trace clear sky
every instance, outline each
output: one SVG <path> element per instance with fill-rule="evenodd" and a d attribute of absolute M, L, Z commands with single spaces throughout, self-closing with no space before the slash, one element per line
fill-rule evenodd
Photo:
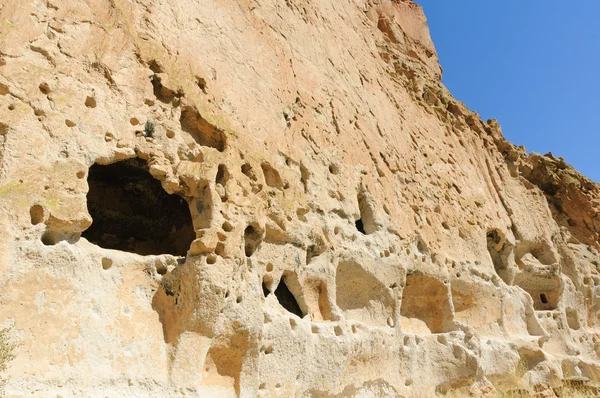
<path fill-rule="evenodd" d="M 527 150 L 544 154 L 548 152 L 561 156 L 578 170 L 596 182 L 600 182 L 600 0 L 414 0 L 423 6 L 444 73 L 443 82 L 455 97 L 486 120 L 492 118 L 498 119 L 508 140 L 518 145 L 524 145 Z"/>

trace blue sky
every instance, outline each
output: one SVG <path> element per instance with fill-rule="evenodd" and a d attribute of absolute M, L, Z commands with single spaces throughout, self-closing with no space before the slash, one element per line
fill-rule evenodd
<path fill-rule="evenodd" d="M 471 109 L 478 112 L 484 120 L 495 117 L 499 121 L 508 140 L 518 145 L 524 145 L 527 150 L 544 154 L 551 151 L 555 156 L 562 156 L 578 170 L 596 182 L 600 182 L 600 0 L 462 0 L 458 1 L 440 0 L 415 0 L 424 8 L 444 72 L 443 81 L 453 95 Z"/>

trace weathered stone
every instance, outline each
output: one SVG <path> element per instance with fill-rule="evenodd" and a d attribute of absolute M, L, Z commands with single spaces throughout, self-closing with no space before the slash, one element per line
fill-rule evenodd
<path fill-rule="evenodd" d="M 452 392 L 479 395 L 500 391 L 518 391 L 545 396 L 585 384 L 587 390 L 600 383 L 600 241 L 600 187 L 554 156 L 530 154 L 506 141 L 496 120 L 485 121 L 451 96 L 441 82 L 441 68 L 421 8 L 410 0 L 176 1 L 72 0 L 33 2 L 6 0 L 0 5 L 0 329 L 4 373 L 4 396 L 430 396 Z"/>

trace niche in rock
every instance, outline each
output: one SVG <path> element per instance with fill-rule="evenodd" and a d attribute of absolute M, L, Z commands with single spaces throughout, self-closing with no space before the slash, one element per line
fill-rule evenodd
<path fill-rule="evenodd" d="M 520 241 L 516 247 L 515 252 L 516 263 L 521 269 L 534 268 L 543 268 L 546 266 L 552 266 L 558 262 L 557 254 L 550 243 L 544 241 L 538 242 Z"/>
<path fill-rule="evenodd" d="M 338 265 L 336 271 L 336 304 L 344 313 L 345 318 L 359 321 L 372 326 L 383 326 L 387 325 L 388 318 L 393 315 L 394 302 L 386 286 L 373 274 L 364 269 L 361 265 L 353 261 L 341 261 Z"/>
<path fill-rule="evenodd" d="M 517 273 L 514 282 L 515 285 L 520 287 L 528 293 L 532 298 L 535 311 L 546 311 L 556 309 L 559 301 L 562 289 L 562 285 L 559 276 L 555 275 L 549 275 L 546 273 L 527 271 Z"/>
<path fill-rule="evenodd" d="M 274 293 L 282 307 L 286 309 L 287 311 L 296 315 L 301 318 L 305 315 L 304 314 L 294 294 L 290 290 L 288 283 L 292 282 L 296 282 L 297 285 L 297 281 L 290 279 L 294 278 L 290 275 L 284 274 L 279 284 Z"/>
<path fill-rule="evenodd" d="M 284 185 L 279 173 L 276 169 L 272 167 L 269 163 L 263 162 L 261 165 L 266 184 L 272 188 L 282 189 L 283 185 Z"/>
<path fill-rule="evenodd" d="M 360 193 L 357 198 L 358 200 L 360 215 L 359 219 L 355 221 L 355 225 L 358 231 L 364 234 L 370 234 L 377 231 L 378 227 L 375 218 L 374 209 L 372 201 L 364 194 Z"/>
<path fill-rule="evenodd" d="M 244 249 L 246 257 L 251 257 L 255 252 L 260 244 L 262 240 L 262 233 L 258 230 L 256 226 L 250 225 L 244 230 Z"/>
<path fill-rule="evenodd" d="M 270 294 L 272 293 L 267 285 L 266 281 L 263 280 L 262 287 L 263 294 L 265 298 Z"/>
<path fill-rule="evenodd" d="M 226 189 L 227 182 L 231 179 L 231 175 L 227 168 L 224 164 L 219 164 L 218 169 L 215 181 L 217 188 L 217 192 L 218 190 L 222 202 L 226 202 L 228 199 Z"/>
<path fill-rule="evenodd" d="M 509 258 L 513 251 L 512 246 L 507 241 L 503 233 L 497 229 L 489 229 L 486 235 L 488 251 L 490 255 L 496 272 L 505 283 L 511 284 L 511 271 L 509 265 Z"/>
<path fill-rule="evenodd" d="M 406 283 L 403 290 L 401 306 L 401 326 L 402 330 L 409 333 L 424 334 L 431 334 L 447 332 L 452 330 L 452 313 L 448 296 L 448 289 L 442 282 L 432 277 L 421 275 L 407 275 L 406 279 Z"/>
<path fill-rule="evenodd" d="M 225 187 L 227 183 L 230 179 L 231 175 L 224 164 L 220 164 L 218 167 L 217 175 L 215 180 L 216 184 L 220 184 Z"/>
<path fill-rule="evenodd" d="M 184 257 L 192 242 L 196 238 L 188 203 L 179 195 L 170 195 L 163 190 L 160 182 L 149 173 L 147 163 L 138 157 L 106 165 L 95 164 L 89 169 L 88 178 L 89 191 L 87 195 L 88 210 L 93 220 L 91 226 L 81 236 L 103 248 L 120 250 L 145 255 L 169 254 Z"/>
<path fill-rule="evenodd" d="M 226 143 L 226 136 L 224 132 L 211 124 L 201 116 L 196 108 L 189 106 L 182 107 L 180 121 L 182 130 L 190 134 L 199 145 L 216 149 L 221 152 L 225 151 Z"/>
<path fill-rule="evenodd" d="M 579 330 L 581 326 L 581 324 L 579 320 L 579 316 L 576 310 L 571 308 L 567 308 L 565 312 L 566 317 L 569 328 L 573 329 L 574 330 Z"/>

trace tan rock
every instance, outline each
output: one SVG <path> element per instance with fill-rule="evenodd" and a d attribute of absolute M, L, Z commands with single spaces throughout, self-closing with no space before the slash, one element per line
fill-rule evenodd
<path fill-rule="evenodd" d="M 600 187 L 551 155 L 530 154 L 506 141 L 496 120 L 484 121 L 452 97 L 441 83 L 441 71 L 421 8 L 410 0 L 306 1 L 85 1 L 68 0 L 26 3 L 6 0 L 0 6 L 0 327 L 7 352 L 2 387 L 5 396 L 390 396 L 418 397 L 449 393 L 479 395 L 518 390 L 549 395 L 562 388 L 600 384 L 600 315 Z"/>

